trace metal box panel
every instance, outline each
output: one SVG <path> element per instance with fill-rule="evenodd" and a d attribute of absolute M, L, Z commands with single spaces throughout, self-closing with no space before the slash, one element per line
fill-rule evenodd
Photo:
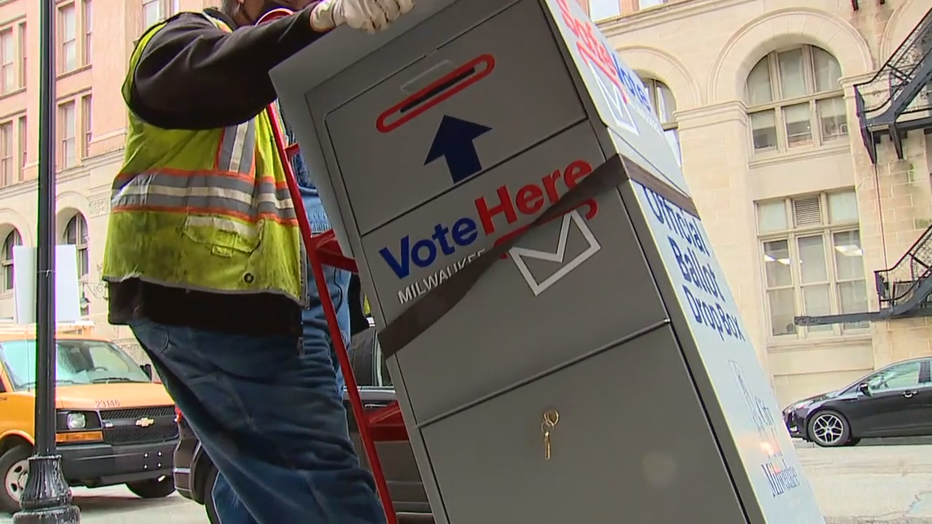
<path fill-rule="evenodd" d="M 651 96 L 638 75 L 628 68 L 618 56 L 614 47 L 588 18 L 580 3 L 574 0 L 544 0 L 556 24 L 558 38 L 564 42 L 572 64 L 580 76 L 589 101 L 594 105 L 598 117 L 615 140 L 620 140 L 636 152 L 635 157 L 647 167 L 648 172 L 685 194 L 689 194 L 688 185 L 664 131 L 651 104 Z"/>
<path fill-rule="evenodd" d="M 415 418 L 421 422 L 608 345 L 668 318 L 617 192 L 612 189 L 583 206 L 528 233 L 506 259 L 498 261 L 455 308 L 396 355 Z M 476 200 L 507 201 L 518 211 L 529 188 L 537 188 L 538 203 L 544 203 L 549 179 L 558 186 L 602 162 L 591 128 L 582 124 L 389 224 L 362 240 L 367 259 L 379 258 L 386 246 L 397 253 L 406 239 L 410 249 L 436 241 L 426 240 L 441 224 L 455 232 L 458 224 L 469 224 L 476 242 L 462 253 L 455 253 L 400 282 L 384 260 L 370 261 L 370 271 L 388 323 L 408 305 L 401 303 L 432 287 L 429 278 L 442 283 L 445 274 L 500 238 L 530 222 L 543 208 L 524 216 L 508 225 L 503 214 L 495 217 L 495 237 L 482 236 L 482 220 Z"/>
<path fill-rule="evenodd" d="M 393 218 L 452 188 L 455 184 L 500 163 L 540 141 L 584 119 L 585 113 L 540 5 L 536 2 L 519 2 L 446 43 L 447 34 L 431 35 L 439 48 L 373 86 L 324 118 L 360 234 L 364 235 Z M 413 35 L 400 36 L 398 43 Z"/>
<path fill-rule="evenodd" d="M 515 254 L 493 266 L 453 310 L 389 360 L 427 495 L 441 524 L 488 522 L 504 513 L 503 523 L 547 521 L 556 507 L 557 521 L 613 522 L 622 514 L 640 522 L 770 522 L 808 524 L 824 522 L 791 445 L 779 424 L 775 402 L 750 340 L 741 336 L 740 315 L 712 252 L 690 253 L 691 243 L 709 243 L 701 223 L 672 208 L 657 215 L 632 182 L 596 198 L 599 213 L 586 219 L 582 208 L 531 233 L 519 243 L 526 266 L 517 265 Z M 365 35 L 337 29 L 272 73 L 287 112 L 320 184 L 320 191 L 345 248 L 351 247 L 381 326 L 390 321 L 417 295 L 439 282 L 466 257 L 529 221 L 541 208 L 499 223 L 483 240 L 468 224 L 454 227 L 479 197 L 495 197 L 501 187 L 510 197 L 529 183 L 581 159 L 593 166 L 618 152 L 679 193 L 671 198 L 683 205 L 688 188 L 640 83 L 573 0 L 438 0 L 419 7 L 384 34 Z M 563 436 L 599 476 L 569 468 L 555 481 L 568 495 L 552 491 L 529 454 L 513 458 L 475 441 L 491 434 L 506 437 L 501 446 L 516 453 L 532 439 L 509 422 L 509 410 L 523 390 L 557 389 L 566 406 L 591 406 L 585 423 L 603 433 Z M 462 91 L 384 134 L 376 127 L 381 115 L 409 96 L 464 64 L 479 67 L 465 76 L 491 71 Z M 678 469 L 685 487 L 662 499 L 648 497 L 646 476 L 619 496 L 617 468 L 655 455 L 658 442 L 689 470 Z M 680 350 L 667 352 L 666 344 L 631 351 L 641 359 L 621 359 L 628 343 L 597 356 L 589 356 L 653 320 L 669 320 Z M 673 414 L 689 431 L 713 429 L 718 446 L 692 440 L 688 458 L 667 436 L 650 435 L 636 426 L 643 420 L 657 426 L 660 415 L 667 426 Z M 459 163 L 430 150 L 444 116 L 459 119 L 460 145 L 476 146 L 457 150 Z M 390 246 L 399 253 L 405 236 L 424 258 L 400 272 L 382 267 L 381 249 Z M 579 359 L 585 359 L 540 381 L 549 387 L 513 386 Z M 649 350 L 658 351 L 677 374 L 653 366 Z M 483 90 L 508 74 L 518 89 Z M 584 227 L 600 246 L 579 264 L 572 264 L 590 243 Z M 613 463 L 595 452 L 612 446 L 624 448 Z M 721 486 L 722 456 L 736 489 Z M 597 409 L 625 420 L 608 419 L 596 428 Z M 560 459 L 560 430 L 554 434 L 554 466 Z M 560 255 L 529 260 L 530 249 Z M 745 515 L 730 512 L 737 492 Z M 501 55 L 494 68 L 476 58 Z M 504 478 L 521 484 L 510 498 Z M 442 416 L 468 405 L 476 406 L 445 420 Z M 585 369 L 584 377 L 569 378 L 573 369 Z M 670 392 L 687 399 L 670 405 Z M 619 507 L 618 497 L 639 512 Z M 690 490 L 700 492 L 703 500 L 692 500 Z M 567 505 L 578 510 L 571 515 L 559 508 Z M 531 208 L 532 189 L 523 202 Z"/>
<path fill-rule="evenodd" d="M 633 217 L 633 221 L 671 317 L 686 361 L 690 367 L 708 414 L 717 433 L 743 500 L 759 502 L 749 514 L 762 514 L 767 521 L 783 523 L 815 524 L 823 521 L 813 493 L 781 416 L 781 412 L 744 325 L 734 297 L 727 284 L 702 222 L 662 196 L 636 182 L 623 186 L 621 194 Z"/>
<path fill-rule="evenodd" d="M 512 524 L 522 522 L 545 524 L 629 522 L 658 523 L 703 522 L 722 524 L 745 524 L 744 516 L 670 327 L 665 326 L 420 429 L 450 523 Z M 550 409 L 560 414 L 551 436 L 551 460 L 545 460 L 545 446 L 541 427 L 543 414 Z"/>

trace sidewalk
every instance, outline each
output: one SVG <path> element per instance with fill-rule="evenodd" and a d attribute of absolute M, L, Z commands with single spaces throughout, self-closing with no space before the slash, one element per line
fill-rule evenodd
<path fill-rule="evenodd" d="M 858 444 L 856 448 L 872 446 L 886 446 L 909 445 L 928 445 L 932 444 L 932 437 L 903 437 L 901 438 L 887 438 L 865 439 Z M 813 443 L 794 438 L 793 441 L 796 449 L 806 449 L 819 447 Z"/>
<path fill-rule="evenodd" d="M 932 445 L 899 445 L 875 441 L 872 445 L 837 448 L 815 448 L 804 444 L 797 452 L 806 475 L 828 524 L 932 524 Z"/>
<path fill-rule="evenodd" d="M 850 517 L 825 517 L 826 524 L 932 524 L 932 518 L 923 517 L 913 518 L 894 518 L 891 520 L 878 520 L 874 518 Z"/>

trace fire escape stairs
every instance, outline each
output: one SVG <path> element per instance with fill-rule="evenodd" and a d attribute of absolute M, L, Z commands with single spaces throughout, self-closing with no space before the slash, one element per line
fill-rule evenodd
<path fill-rule="evenodd" d="M 878 163 L 878 146 L 884 133 L 889 135 L 898 159 L 904 160 L 903 141 L 909 131 L 922 131 L 927 134 L 932 133 L 932 9 L 931 7 L 902 43 L 871 79 L 853 87 L 861 135 L 872 162 Z M 873 272 L 880 311 L 818 316 L 799 316 L 794 319 L 795 325 L 810 326 L 888 320 L 932 315 L 932 227 L 931 225 L 893 267 Z"/>
<path fill-rule="evenodd" d="M 919 238 L 892 268 L 874 271 L 874 279 L 880 307 L 879 311 L 820 316 L 800 316 L 793 319 L 796 325 L 809 326 L 872 321 L 884 321 L 893 319 L 932 316 L 932 302 L 929 297 L 932 293 L 932 226 L 929 226 Z"/>
<path fill-rule="evenodd" d="M 927 134 L 932 133 L 932 9 L 930 9 L 885 63 L 870 80 L 853 86 L 861 136 L 873 164 L 878 164 L 878 146 L 883 135 L 890 135 L 898 160 L 904 159 L 903 141 L 909 131 L 922 131 Z"/>

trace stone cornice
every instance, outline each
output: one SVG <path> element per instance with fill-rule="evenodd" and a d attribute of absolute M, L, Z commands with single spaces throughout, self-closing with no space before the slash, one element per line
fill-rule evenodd
<path fill-rule="evenodd" d="M 58 173 L 57 183 L 60 184 L 86 177 L 90 174 L 91 170 L 116 163 L 122 160 L 124 150 L 120 149 L 86 159 L 78 166 Z M 35 192 L 38 186 L 37 179 L 32 179 L 0 189 L 0 199 L 24 195 Z"/>
<path fill-rule="evenodd" d="M 729 121 L 745 121 L 747 118 L 747 108 L 745 103 L 739 99 L 731 101 L 675 112 L 675 118 L 680 129 L 688 129 L 718 123 Z"/>
<path fill-rule="evenodd" d="M 672 0 L 671 2 L 658 7 L 645 9 L 600 22 L 598 25 L 604 35 L 608 38 L 628 32 L 644 29 L 682 19 L 690 18 L 707 13 L 730 8 L 739 5 L 752 2 L 757 0 Z"/>

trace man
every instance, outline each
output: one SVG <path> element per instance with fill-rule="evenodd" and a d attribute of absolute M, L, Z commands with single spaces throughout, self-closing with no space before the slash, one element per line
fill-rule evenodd
<path fill-rule="evenodd" d="M 315 285 L 307 288 L 308 305 L 302 312 L 304 358 L 316 359 L 321 353 L 329 353 L 335 372 L 335 394 L 342 402 L 345 383 L 342 371 L 332 343 L 320 296 Z M 325 266 L 323 272 L 335 310 L 344 346 L 349 350 L 351 316 L 353 309 L 349 287 L 351 273 L 333 267 Z M 318 193 L 303 158 L 300 153 L 293 157 L 291 164 L 299 186 L 309 223 L 313 232 L 317 234 L 327 231 L 331 226 Z M 218 473 L 213 486 L 206 486 L 211 492 L 215 508 L 222 516 L 222 524 L 253 524 L 257 522 L 244 505 L 222 473 Z M 283 117 L 288 143 L 293 143 L 296 138 Z M 224 4 L 224 12 L 210 14 L 221 17 L 230 10 L 232 1 Z"/>
<path fill-rule="evenodd" d="M 312 345 L 317 344 L 313 349 L 320 351 L 329 351 L 335 369 L 337 393 L 342 400 L 345 382 L 334 348 L 330 339 L 330 332 L 316 286 L 310 286 L 308 290 L 308 305 L 302 314 L 303 335 L 305 349 Z M 323 272 L 334 307 L 344 346 L 348 348 L 351 335 L 351 322 L 354 309 L 350 285 L 352 274 L 347 271 L 324 265 Z M 292 158 L 292 168 L 298 184 L 311 230 L 315 234 L 323 233 L 332 228 L 318 192 L 302 155 L 299 153 Z M 296 143 L 296 137 L 287 122 L 283 117 L 288 144 Z M 237 0 L 227 0 L 227 4 L 234 3 Z M 311 270 L 309 265 L 307 269 L 309 276 Z"/>
<path fill-rule="evenodd" d="M 413 0 L 291 0 L 291 4 L 254 0 L 234 0 L 223 13 L 183 13 L 146 31 L 134 51 L 122 93 L 130 113 L 124 165 L 114 182 L 103 276 L 109 284 L 110 323 L 129 325 L 211 457 L 242 503 L 218 515 L 224 522 L 299 523 L 371 524 L 385 522 L 369 473 L 360 468 L 347 434 L 344 409 L 335 392 L 335 371 L 328 351 L 301 349 L 301 309 L 306 298 L 305 262 L 294 206 L 286 190 L 282 159 L 272 145 L 273 122 L 264 110 L 276 97 L 267 72 L 329 30 L 343 24 L 370 32 L 379 31 L 413 6 Z M 252 28 L 264 13 L 278 7 L 301 9 L 293 15 Z"/>

